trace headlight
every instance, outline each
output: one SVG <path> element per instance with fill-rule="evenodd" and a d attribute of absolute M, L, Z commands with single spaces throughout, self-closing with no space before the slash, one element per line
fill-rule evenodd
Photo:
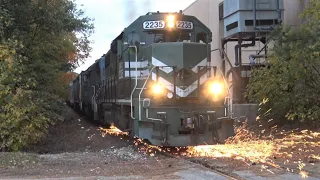
<path fill-rule="evenodd" d="M 167 98 L 172 99 L 173 97 L 173 93 L 169 92 L 168 94 L 167 92 Z"/>
<path fill-rule="evenodd" d="M 173 28 L 174 26 L 174 22 L 168 22 L 168 26 L 169 28 Z"/>
<path fill-rule="evenodd" d="M 224 89 L 224 88 L 223 84 L 222 84 L 218 82 L 214 82 L 210 84 L 209 87 L 209 92 L 215 95 L 219 95 L 223 93 Z"/>
<path fill-rule="evenodd" d="M 168 15 L 167 20 L 167 25 L 169 28 L 173 28 L 175 25 L 175 17 L 172 15 Z"/>
<path fill-rule="evenodd" d="M 172 15 L 168 15 L 167 20 L 170 21 L 174 21 L 174 16 Z"/>
<path fill-rule="evenodd" d="M 154 84 L 152 87 L 152 93 L 155 94 L 161 94 L 163 91 L 163 87 L 159 84 Z"/>

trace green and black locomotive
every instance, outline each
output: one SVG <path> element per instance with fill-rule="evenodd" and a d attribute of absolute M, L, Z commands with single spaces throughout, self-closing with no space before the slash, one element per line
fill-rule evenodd
<path fill-rule="evenodd" d="M 227 85 L 224 77 L 220 74 L 219 67 L 212 66 L 211 59 L 211 48 L 212 34 L 209 28 L 193 16 L 185 15 L 181 13 L 163 13 L 155 12 L 141 16 L 121 32 L 119 36 L 115 38 L 111 44 L 110 50 L 85 71 L 81 72 L 77 78 L 70 85 L 71 91 L 69 103 L 75 108 L 94 120 L 106 125 L 113 124 L 120 129 L 142 139 L 148 140 L 151 144 L 161 146 L 186 146 L 217 143 L 222 142 L 228 137 L 234 135 L 233 124 L 234 120 L 230 116 L 232 106 Z"/>

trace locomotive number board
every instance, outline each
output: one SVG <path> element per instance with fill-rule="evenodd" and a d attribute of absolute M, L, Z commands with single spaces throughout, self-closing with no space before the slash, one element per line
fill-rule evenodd
<path fill-rule="evenodd" d="M 143 29 L 149 30 L 156 29 L 164 29 L 166 25 L 165 21 L 161 20 L 157 21 L 147 21 L 143 22 Z M 193 23 L 189 21 L 176 21 L 175 26 L 176 24 L 176 28 L 181 29 L 193 29 Z"/>
<path fill-rule="evenodd" d="M 183 29 L 193 29 L 193 23 L 188 21 L 176 21 L 176 28 Z"/>
<path fill-rule="evenodd" d="M 160 21 L 145 21 L 143 24 L 143 28 L 146 29 L 161 29 L 165 28 L 165 22 L 162 20 L 158 20 Z"/>

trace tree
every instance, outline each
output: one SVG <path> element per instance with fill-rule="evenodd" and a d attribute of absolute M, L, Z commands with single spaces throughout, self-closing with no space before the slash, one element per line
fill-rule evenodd
<path fill-rule="evenodd" d="M 76 4 L 70 0 L 0 0 L 0 107 L 0 149 L 5 150 L 17 150 L 30 144 L 38 141 L 43 134 L 47 132 L 47 127 L 57 119 L 61 119 L 62 103 L 66 95 L 68 88 L 68 84 L 64 83 L 62 77 L 69 73 L 75 68 L 78 61 L 83 61 L 88 55 L 91 49 L 88 38 L 93 31 L 93 26 L 90 18 L 83 16 L 83 12 L 77 9 Z"/>
<path fill-rule="evenodd" d="M 274 45 L 272 52 L 268 56 L 268 67 L 253 70 L 253 74 L 248 86 L 247 96 L 252 100 L 257 102 L 261 102 L 261 114 L 267 119 L 272 118 L 279 121 L 286 119 L 295 122 L 320 122 L 320 1 L 316 0 L 311 0 L 301 16 L 305 22 L 296 29 L 292 29 L 287 27 L 282 27 L 277 30 L 271 35 Z M 283 124 L 289 121 L 282 121 Z"/>

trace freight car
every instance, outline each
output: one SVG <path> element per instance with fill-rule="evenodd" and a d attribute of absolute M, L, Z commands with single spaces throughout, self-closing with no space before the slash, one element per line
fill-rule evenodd
<path fill-rule="evenodd" d="M 232 108 L 229 89 L 219 67 L 211 66 L 211 51 L 212 31 L 195 17 L 180 13 L 169 13 L 151 12 L 138 18 L 126 28 L 112 41 L 110 50 L 99 59 L 85 71 L 81 72 L 78 76 L 70 85 L 71 90 L 69 102 L 74 108 L 82 112 L 95 121 L 105 125 L 113 124 L 120 129 L 129 133 L 133 136 L 146 140 L 153 145 L 164 146 L 186 146 L 217 143 L 223 141 L 234 134 L 233 125 L 234 121 L 231 117 Z"/>

